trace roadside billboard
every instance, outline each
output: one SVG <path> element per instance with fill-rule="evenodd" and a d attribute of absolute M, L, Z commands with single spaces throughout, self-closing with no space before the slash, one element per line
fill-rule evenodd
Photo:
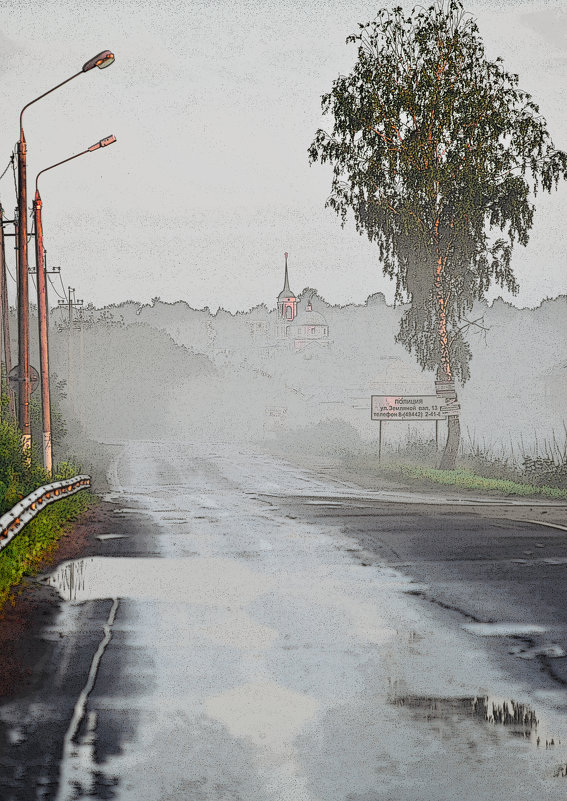
<path fill-rule="evenodd" d="M 446 399 L 433 395 L 403 395 L 393 396 L 371 395 L 371 420 L 376 421 L 431 421 L 446 420 L 447 414 Z"/>

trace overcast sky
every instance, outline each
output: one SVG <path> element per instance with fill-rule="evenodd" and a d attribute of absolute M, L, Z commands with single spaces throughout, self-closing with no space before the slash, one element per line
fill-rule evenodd
<path fill-rule="evenodd" d="M 343 230 L 333 212 L 323 208 L 330 186 L 329 169 L 308 163 L 307 148 L 321 123 L 320 98 L 340 72 L 351 70 L 356 48 L 345 44 L 346 36 L 374 17 L 382 2 L 327 0 L 310 3 L 229 0 L 141 2 L 0 0 L 0 74 L 3 102 L 0 136 L 0 174 L 18 137 L 18 115 L 22 105 L 80 69 L 86 59 L 108 47 L 116 53 L 116 63 L 106 70 L 88 72 L 32 107 L 25 114 L 30 194 L 37 171 L 113 133 L 118 144 L 85 156 L 42 177 L 40 186 L 44 205 L 45 242 L 50 265 L 61 265 L 64 284 L 76 287 L 78 296 L 97 305 L 129 299 L 148 302 L 154 295 L 168 301 L 183 299 L 195 307 L 246 309 L 263 301 L 272 307 L 283 284 L 283 251 L 289 251 L 290 283 L 296 293 L 309 284 L 332 303 L 362 302 L 377 290 L 392 298 L 392 285 L 382 275 L 376 247 L 355 233 L 352 223 Z M 471 2 L 464 5 L 476 15 L 490 57 L 503 56 L 507 70 L 520 74 L 521 87 L 532 93 L 547 120 L 556 146 L 567 149 L 567 13 L 564 2 Z M 539 198 L 536 220 L 528 248 L 518 248 L 513 264 L 522 287 L 516 305 L 537 305 L 543 297 L 567 293 L 565 217 L 567 213 L 567 187 Z M 10 217 L 16 200 L 10 172 L 0 181 L 0 199 Z"/>

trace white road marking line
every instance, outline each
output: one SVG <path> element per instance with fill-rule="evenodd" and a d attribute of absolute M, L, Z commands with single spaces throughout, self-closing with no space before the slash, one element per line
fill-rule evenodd
<path fill-rule="evenodd" d="M 75 705 L 72 718 L 64 738 L 64 745 L 61 761 L 59 786 L 56 801 L 67 801 L 71 798 L 76 797 L 76 772 L 77 767 L 74 763 L 73 757 L 77 751 L 73 741 L 84 717 L 89 695 L 93 688 L 95 682 L 102 657 L 112 637 L 112 628 L 116 615 L 120 599 L 114 598 L 108 618 L 104 626 L 104 635 L 93 657 L 86 684 L 79 695 Z"/>
<path fill-rule="evenodd" d="M 514 521 L 517 522 L 526 522 L 531 523 L 536 525 L 540 525 L 549 527 L 565 531 L 567 531 L 567 527 L 557 524 L 539 520 L 538 521 L 534 520 L 528 520 L 526 521 Z"/>

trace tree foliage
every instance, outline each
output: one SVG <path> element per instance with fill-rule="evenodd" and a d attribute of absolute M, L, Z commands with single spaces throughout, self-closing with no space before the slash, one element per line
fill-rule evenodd
<path fill-rule="evenodd" d="M 383 11 L 346 41 L 358 44 L 357 59 L 351 74 L 339 77 L 322 100 L 323 113 L 333 114 L 333 132 L 318 131 L 309 150 L 310 160 L 333 164 L 332 191 L 327 203 L 345 221 L 350 210 L 359 232 L 377 244 L 385 274 L 396 281 L 396 300 L 409 302 L 397 339 L 414 352 L 423 369 L 437 369 L 438 377 L 468 379 L 471 353 L 466 339 L 467 317 L 475 300 L 483 298 L 493 282 L 514 293 L 519 289 L 510 264 L 514 243 L 527 244 L 534 217 L 534 197 L 538 190 L 550 191 L 567 172 L 567 155 L 554 148 L 545 121 L 531 96 L 519 88 L 519 77 L 505 71 L 502 60 L 488 61 L 475 20 L 465 13 L 459 0 L 450 0 L 404 14 L 402 7 Z"/>

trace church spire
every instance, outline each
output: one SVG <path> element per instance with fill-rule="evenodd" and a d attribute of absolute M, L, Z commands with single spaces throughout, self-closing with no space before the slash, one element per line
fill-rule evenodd
<path fill-rule="evenodd" d="M 288 253 L 285 251 L 285 274 L 284 287 L 278 297 L 278 305 L 279 317 L 284 319 L 289 322 L 293 321 L 297 314 L 297 300 L 290 288 L 289 284 L 288 269 Z M 289 332 L 284 329 L 286 337 Z"/>
<path fill-rule="evenodd" d="M 289 295 L 291 295 L 291 291 L 289 286 L 288 273 L 288 265 L 287 261 L 288 257 L 288 253 L 286 252 L 284 253 L 285 261 L 285 278 L 283 292 L 285 292 Z"/>

